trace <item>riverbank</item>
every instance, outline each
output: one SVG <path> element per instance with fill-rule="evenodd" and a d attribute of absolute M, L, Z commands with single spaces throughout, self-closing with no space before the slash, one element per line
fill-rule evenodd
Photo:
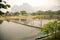
<path fill-rule="evenodd" d="M 59 19 L 60 17 L 60 15 L 20 15 L 18 16 L 0 16 L 0 20 L 4 20 L 8 19 L 9 20 L 20 19 L 28 19 L 26 18 L 35 19 Z"/>

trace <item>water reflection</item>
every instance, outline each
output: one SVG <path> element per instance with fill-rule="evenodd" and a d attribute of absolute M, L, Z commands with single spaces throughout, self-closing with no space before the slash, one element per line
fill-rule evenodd
<path fill-rule="evenodd" d="M 3 20 L 0 20 L 0 24 L 4 23 L 3 22 Z"/>
<path fill-rule="evenodd" d="M 0 26 L 0 35 L 1 35 L 3 36 L 0 36 L 4 38 L 0 40 L 34 40 L 35 39 L 35 35 L 36 37 L 40 32 L 41 31 L 35 28 L 33 28 L 23 25 L 11 22 L 4 21 Z"/>
<path fill-rule="evenodd" d="M 32 27 L 30 27 L 23 25 L 15 23 L 13 23 L 13 21 L 15 22 L 19 22 L 20 23 L 22 21 L 18 20 L 9 20 L 12 21 L 12 22 L 3 21 L 2 25 L 1 23 L 0 26 L 0 40 L 35 40 L 35 37 L 40 34 L 40 30 Z M 35 26 L 39 26 L 40 27 L 41 22 L 40 24 L 41 20 L 32 20 L 30 19 L 26 21 L 23 21 L 27 24 L 31 25 L 31 24 Z M 53 20 L 42 20 L 42 25 L 47 23 L 48 22 L 49 22 Z"/>

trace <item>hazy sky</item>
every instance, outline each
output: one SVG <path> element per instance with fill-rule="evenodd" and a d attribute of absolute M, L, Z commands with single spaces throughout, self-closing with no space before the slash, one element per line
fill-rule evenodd
<path fill-rule="evenodd" d="M 58 6 L 60 5 L 60 0 L 4 0 L 8 2 L 6 3 L 9 3 L 11 6 L 16 5 L 22 5 L 23 3 L 27 3 L 31 5 L 32 6 L 37 7 L 41 6 L 45 7 Z"/>
<path fill-rule="evenodd" d="M 23 3 L 27 3 L 30 4 L 33 7 L 37 9 L 39 9 L 39 8 L 43 10 L 46 10 L 46 7 L 47 9 L 57 10 L 57 9 L 60 9 L 58 8 L 56 9 L 56 5 L 57 7 L 60 7 L 60 0 L 3 0 L 6 1 L 7 3 L 11 5 L 12 8 L 14 5 L 18 5 L 19 6 L 22 5 Z M 10 8 L 6 10 L 10 10 Z M 42 8 L 41 7 L 42 7 Z M 53 7 L 53 8 L 52 8 Z"/>

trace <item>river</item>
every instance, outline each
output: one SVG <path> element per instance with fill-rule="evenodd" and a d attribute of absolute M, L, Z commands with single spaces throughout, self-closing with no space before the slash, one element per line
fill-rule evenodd
<path fill-rule="evenodd" d="M 3 37 L 2 40 L 35 40 L 35 38 L 38 34 L 39 36 L 40 30 L 35 28 L 34 28 L 23 25 L 11 22 L 4 21 L 1 25 L 0 23 L 0 35 Z"/>
<path fill-rule="evenodd" d="M 3 21 L 2 25 L 1 23 L 0 26 L 0 40 L 35 40 L 35 37 L 39 35 L 40 34 L 40 30 L 36 28 L 31 27 L 19 24 L 12 22 Z M 44 24 L 52 20 L 43 20 L 42 23 Z M 37 22 L 36 20 L 35 23 Z M 36 27 L 36 24 L 35 25 Z"/>

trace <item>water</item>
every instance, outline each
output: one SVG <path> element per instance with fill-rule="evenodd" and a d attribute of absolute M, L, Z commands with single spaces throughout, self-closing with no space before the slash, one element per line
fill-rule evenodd
<path fill-rule="evenodd" d="M 35 38 L 40 32 L 40 30 L 35 28 L 30 27 L 23 25 L 11 22 L 4 21 L 1 25 L 0 23 L 0 35 L 2 36 L 2 40 L 4 39 L 5 40 L 35 40 Z"/>
<path fill-rule="evenodd" d="M 17 23 L 13 23 L 13 22 L 7 22 L 7 21 L 4 21 L 2 24 L 0 24 L 0 36 L 2 36 L 0 38 L 2 37 L 2 40 L 35 40 L 35 38 L 37 35 L 40 35 L 41 32 L 40 31 L 39 29 L 33 28 L 33 27 L 25 26 L 25 25 L 17 24 Z M 37 25 L 39 23 L 41 24 L 41 20 L 38 21 L 38 20 L 35 20 L 35 21 L 30 21 L 29 23 L 26 24 L 31 24 L 32 23 L 34 26 L 40 26 L 40 25 Z M 42 25 L 53 20 L 42 20 Z M 19 20 L 18 22 L 20 22 Z M 33 22 L 35 22 L 33 23 Z M 1 40 L 1 39 L 0 40 Z"/>

